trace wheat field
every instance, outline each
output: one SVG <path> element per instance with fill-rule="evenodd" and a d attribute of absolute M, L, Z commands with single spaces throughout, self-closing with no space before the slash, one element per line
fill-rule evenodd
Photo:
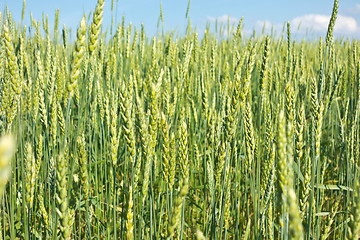
<path fill-rule="evenodd" d="M 358 175 L 360 154 L 360 41 L 335 38 L 333 32 L 339 2 L 335 0 L 326 36 L 315 40 L 297 40 L 291 36 L 292 30 L 289 21 L 281 36 L 262 34 L 244 35 L 242 20 L 233 27 L 232 35 L 220 37 L 207 28 L 201 38 L 189 23 L 185 35 L 170 31 L 149 37 L 142 26 L 125 25 L 124 17 L 111 34 L 102 30 L 104 0 L 99 0 L 90 18 L 84 16 L 78 25 L 75 41 L 68 41 L 69 30 L 59 26 L 59 11 L 55 12 L 54 29 L 49 29 L 49 21 L 44 17 L 41 21 L 31 18 L 31 27 L 15 21 L 7 8 L 1 13 L 0 70 L 0 131 L 3 136 L 0 142 L 0 239 L 282 239 L 358 239 L 360 235 L 360 179 Z M 160 21 L 164 22 L 161 9 Z"/>

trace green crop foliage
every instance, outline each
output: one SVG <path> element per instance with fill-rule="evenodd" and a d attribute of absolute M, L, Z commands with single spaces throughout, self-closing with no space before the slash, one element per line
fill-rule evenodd
<path fill-rule="evenodd" d="M 360 235 L 360 179 L 359 175 L 360 145 L 360 41 L 334 38 L 333 32 L 338 6 L 336 0 L 325 39 L 299 41 L 292 38 L 290 22 L 282 37 L 264 34 L 247 37 L 242 32 L 242 20 L 235 26 L 228 26 L 227 36 L 222 35 L 224 28 L 214 34 L 207 29 L 204 35 L 193 30 L 189 16 L 190 0 L 185 14 L 189 24 L 184 36 L 162 31 L 156 36 L 146 36 L 144 29 L 122 22 L 108 35 L 102 31 L 104 0 L 99 0 L 91 19 L 80 18 L 75 42 L 68 41 L 68 31 L 65 26 L 58 30 L 59 10 L 55 11 L 56 23 L 52 33 L 45 16 L 41 23 L 32 18 L 30 27 L 14 21 L 6 10 L 1 16 L 0 69 L 0 134 L 3 140 L 0 145 L 0 239 L 281 239 L 358 239 Z"/>

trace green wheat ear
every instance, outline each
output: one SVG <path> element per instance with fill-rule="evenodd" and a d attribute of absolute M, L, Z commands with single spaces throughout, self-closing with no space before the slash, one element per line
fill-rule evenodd
<path fill-rule="evenodd" d="M 21 17 L 21 21 L 23 21 L 25 13 L 25 10 L 26 2 L 27 1 L 23 0 L 23 4 Z"/>
<path fill-rule="evenodd" d="M 70 81 L 67 87 L 68 92 L 72 97 L 74 91 L 77 86 L 77 81 L 81 72 L 80 69 L 83 59 L 83 57 L 85 49 L 86 27 L 85 16 L 84 16 L 81 21 L 80 25 L 77 32 L 77 37 L 75 45 L 75 50 L 73 53 L 72 68 L 71 70 Z"/>
<path fill-rule="evenodd" d="M 104 0 L 98 0 L 98 1 L 93 17 L 93 21 L 90 27 L 89 42 L 89 49 L 90 57 L 96 49 L 96 48 L 98 44 L 98 40 L 100 32 L 100 29 L 102 21 L 103 10 L 104 4 Z"/>
<path fill-rule="evenodd" d="M 333 33 L 336 20 L 337 16 L 338 10 L 339 1 L 338 0 L 334 0 L 334 3 L 332 13 L 328 27 L 326 38 L 326 45 L 328 45 L 330 41 L 331 41 L 333 37 Z"/>
<path fill-rule="evenodd" d="M 56 173 L 56 211 L 58 215 L 59 223 L 58 227 L 59 229 L 58 237 L 62 240 L 66 240 L 70 238 L 71 231 L 70 218 L 70 210 L 68 204 L 67 189 L 68 185 L 67 180 L 67 168 L 65 160 L 65 156 L 60 155 L 57 160 Z"/>
<path fill-rule="evenodd" d="M 13 137 L 10 135 L 6 135 L 8 136 L 3 136 L 0 140 L 0 204 L 3 198 L 2 196 L 4 191 L 5 186 L 10 176 L 10 168 L 11 170 L 10 163 L 11 159 L 15 151 L 15 143 Z"/>
<path fill-rule="evenodd" d="M 186 13 L 185 18 L 188 18 L 189 10 L 190 10 L 191 0 L 189 0 L 188 3 Z"/>
<path fill-rule="evenodd" d="M 352 212 L 350 218 L 350 222 L 347 231 L 347 239 L 359 239 L 360 235 L 359 233 L 360 227 L 360 183 L 359 178 L 355 183 L 354 200 L 352 206 Z M 356 166 L 357 170 L 359 170 L 358 166 L 357 168 Z"/>

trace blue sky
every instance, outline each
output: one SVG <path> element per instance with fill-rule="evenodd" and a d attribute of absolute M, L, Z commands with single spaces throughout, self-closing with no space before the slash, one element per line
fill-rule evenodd
<path fill-rule="evenodd" d="M 282 31 L 283 26 L 286 21 L 290 21 L 293 35 L 300 36 L 309 31 L 311 36 L 325 36 L 327 26 L 332 10 L 333 0 L 304 0 L 300 1 L 280 0 L 255 0 L 251 1 L 243 0 L 192 0 L 189 14 L 192 25 L 196 27 L 201 35 L 209 21 L 214 27 L 216 19 L 226 25 L 228 20 L 236 25 L 240 18 L 244 16 L 245 31 L 249 33 L 254 29 L 261 31 L 264 25 L 266 30 L 275 29 L 278 33 Z M 53 26 L 55 9 L 60 8 L 59 27 L 64 24 L 75 32 L 82 16 L 91 12 L 95 9 L 97 0 L 49 0 L 45 1 L 35 0 L 27 0 L 24 24 L 29 25 L 30 21 L 30 10 L 36 19 L 41 21 L 43 12 L 49 16 L 49 26 Z M 156 34 L 160 8 L 160 0 L 115 0 L 114 11 L 111 13 L 111 0 L 105 0 L 103 27 L 109 27 L 113 16 L 120 23 L 124 14 L 127 25 L 130 21 L 139 28 L 143 21 L 147 33 L 151 35 Z M 335 35 L 360 39 L 360 0 L 340 0 L 338 20 L 335 29 Z M 180 33 L 184 33 L 187 23 L 185 16 L 188 0 L 162 0 L 165 30 L 176 30 Z M 7 5 L 16 20 L 20 22 L 23 0 L 0 0 L 0 10 L 4 10 Z M 300 28 L 297 26 L 301 23 Z"/>

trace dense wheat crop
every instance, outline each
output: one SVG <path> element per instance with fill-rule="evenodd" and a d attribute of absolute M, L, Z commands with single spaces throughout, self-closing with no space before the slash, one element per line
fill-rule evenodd
<path fill-rule="evenodd" d="M 102 31 L 104 0 L 99 0 L 92 17 L 80 19 L 75 42 L 68 41 L 68 31 L 64 25 L 60 31 L 57 10 L 54 30 L 50 29 L 47 17 L 40 22 L 32 18 L 31 27 L 15 22 L 7 10 L 1 13 L 0 70 L 0 133 L 15 136 L 16 152 L 9 164 L 13 146 L 11 138 L 5 136 L 0 144 L 0 239 L 358 239 L 360 232 L 360 179 L 359 175 L 360 143 L 360 41 L 334 38 L 332 34 L 339 4 L 336 0 L 325 40 L 296 40 L 291 37 L 291 27 L 288 22 L 283 36 L 261 35 L 244 36 L 241 20 L 228 37 L 220 37 L 206 29 L 203 37 L 189 26 L 185 34 L 161 33 L 154 37 L 146 35 L 143 27 L 125 26 L 124 19 L 110 34 Z"/>

